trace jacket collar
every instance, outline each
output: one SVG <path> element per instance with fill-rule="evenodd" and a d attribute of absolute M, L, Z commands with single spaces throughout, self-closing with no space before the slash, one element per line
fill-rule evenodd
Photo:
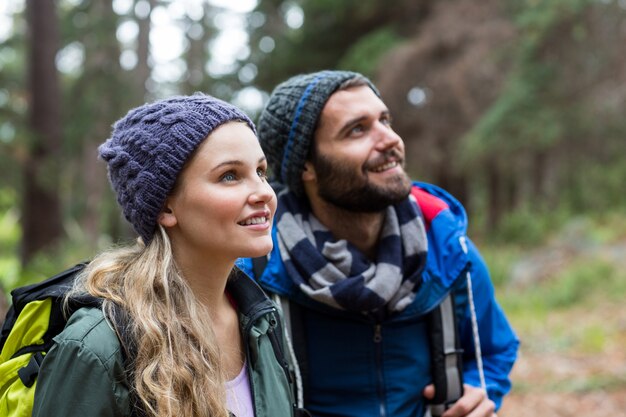
<path fill-rule="evenodd" d="M 227 290 L 232 297 L 236 304 L 240 313 L 248 317 L 253 317 L 260 311 L 273 306 L 270 300 L 258 284 L 250 277 L 238 268 L 235 267 L 227 283 Z"/>

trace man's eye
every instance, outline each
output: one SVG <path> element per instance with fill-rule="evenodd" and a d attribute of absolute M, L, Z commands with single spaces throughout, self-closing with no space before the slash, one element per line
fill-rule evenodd
<path fill-rule="evenodd" d="M 364 128 L 362 125 L 356 125 L 350 129 L 350 133 L 351 135 L 355 134 L 359 134 L 363 133 L 365 129 Z"/>

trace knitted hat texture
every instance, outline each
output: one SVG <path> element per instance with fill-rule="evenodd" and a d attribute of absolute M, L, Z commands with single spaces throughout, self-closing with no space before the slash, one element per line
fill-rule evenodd
<path fill-rule="evenodd" d="M 107 163 L 109 179 L 125 217 L 147 245 L 156 231 L 157 219 L 182 169 L 199 145 L 214 129 L 229 121 L 243 121 L 256 133 L 254 125 L 245 113 L 233 105 L 207 95 L 197 93 L 191 96 L 177 96 L 143 105 L 130 111 L 114 125 L 111 137 L 98 148 L 100 157 Z"/>
<path fill-rule="evenodd" d="M 375 93 L 380 96 L 375 86 L 361 74 L 348 71 L 322 71 L 314 73 L 297 75 L 278 85 L 274 90 L 258 121 L 258 130 L 259 140 L 266 155 L 274 180 L 288 186 L 291 191 L 300 196 L 304 193 L 301 178 L 304 165 L 308 156 L 320 115 L 328 99 L 340 86 L 344 82 L 358 76 L 364 78 Z"/>

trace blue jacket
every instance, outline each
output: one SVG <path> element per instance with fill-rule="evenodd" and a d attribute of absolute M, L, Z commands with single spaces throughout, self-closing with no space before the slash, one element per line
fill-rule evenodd
<path fill-rule="evenodd" d="M 450 291 L 454 292 L 464 360 L 464 383 L 480 386 L 471 326 L 467 289 L 467 273 L 470 277 L 478 322 L 484 372 L 489 397 L 499 406 L 503 397 L 510 389 L 509 373 L 516 358 L 519 342 L 494 296 L 494 291 L 487 268 L 474 244 L 466 237 L 467 217 L 462 205 L 444 190 L 424 183 L 415 183 L 412 192 L 422 211 L 427 229 L 428 247 L 427 263 L 423 276 L 423 282 L 413 302 L 402 311 L 378 323 L 364 316 L 331 309 L 306 297 L 292 282 L 287 275 L 280 256 L 274 227 L 274 247 L 264 273 L 257 279 L 265 290 L 287 297 L 301 306 L 306 344 L 308 377 L 306 382 L 305 407 L 315 416 L 356 416 L 360 417 L 381 416 L 406 417 L 422 416 L 426 410 L 422 392 L 425 386 L 431 382 L 429 353 L 425 317 Z M 251 259 L 244 259 L 241 267 L 253 277 Z"/>

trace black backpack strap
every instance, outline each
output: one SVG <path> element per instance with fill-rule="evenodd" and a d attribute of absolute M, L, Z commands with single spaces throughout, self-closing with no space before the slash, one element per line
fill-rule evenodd
<path fill-rule="evenodd" d="M 290 323 L 291 341 L 293 346 L 294 360 L 298 367 L 300 375 L 300 384 L 299 389 L 301 393 L 302 404 L 306 404 L 308 401 L 308 383 L 309 373 L 305 326 L 303 322 L 303 311 L 301 306 L 296 303 L 290 303 L 284 296 L 285 303 L 289 306 L 288 311 L 288 315 L 290 319 Z"/>
<path fill-rule="evenodd" d="M 428 318 L 432 376 L 435 389 L 435 396 L 430 402 L 430 412 L 433 417 L 439 416 L 463 395 L 462 352 L 457 322 L 453 295 L 449 293 L 443 301 L 430 313 Z"/>
<path fill-rule="evenodd" d="M 1 352 L 10 332 L 14 325 L 17 319 L 17 316 L 14 305 L 11 305 L 6 313 L 4 320 L 2 324 L 2 328 L 0 332 L 0 350 Z"/>
<path fill-rule="evenodd" d="M 19 369 L 17 373 L 22 382 L 26 387 L 30 388 L 35 382 L 39 372 L 44 356 L 42 352 L 38 351 L 32 355 L 30 360 L 28 364 L 24 367 Z"/>
<path fill-rule="evenodd" d="M 303 316 L 302 307 L 296 303 L 292 303 L 285 297 L 274 294 L 273 298 L 276 304 L 279 305 L 283 313 L 286 340 L 287 344 L 288 352 L 292 360 L 294 371 L 296 393 L 295 394 L 298 406 L 302 408 L 307 401 L 308 363 L 307 358 L 306 337 L 303 322 Z"/>

